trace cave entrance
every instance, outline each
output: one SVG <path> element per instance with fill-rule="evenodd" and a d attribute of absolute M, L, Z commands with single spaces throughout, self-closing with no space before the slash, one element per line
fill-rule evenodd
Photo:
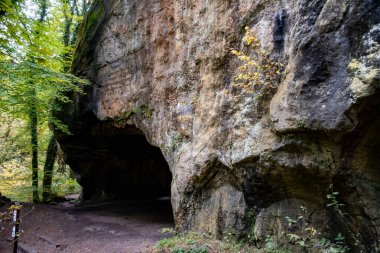
<path fill-rule="evenodd" d="M 82 201 L 95 200 L 108 201 L 120 200 L 133 202 L 135 206 L 138 202 L 144 205 L 155 200 L 153 207 L 158 204 L 169 206 L 164 210 L 170 210 L 170 215 L 172 215 L 170 201 L 172 176 L 168 164 L 159 148 L 151 145 L 147 140 L 143 132 L 133 125 L 126 125 L 122 127 L 115 126 L 113 123 L 102 122 L 97 121 L 91 123 L 89 128 L 62 141 L 61 145 L 67 157 L 67 162 L 78 176 L 78 181 L 82 187 Z M 148 204 L 145 208 L 149 208 Z"/>
<path fill-rule="evenodd" d="M 380 127 L 380 116 L 377 116 L 377 118 L 372 118 L 370 123 L 366 125 L 359 130 L 355 139 L 351 143 L 357 144 L 352 147 L 355 148 L 353 154 L 349 156 L 351 160 L 352 158 L 351 165 L 352 169 L 357 173 L 359 177 L 362 177 L 374 184 L 380 185 L 380 171 L 378 163 L 378 160 L 380 156 L 380 135 L 378 130 Z"/>

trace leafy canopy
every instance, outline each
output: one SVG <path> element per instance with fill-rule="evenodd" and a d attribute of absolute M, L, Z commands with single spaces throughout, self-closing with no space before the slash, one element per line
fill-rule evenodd
<path fill-rule="evenodd" d="M 36 13 L 31 12 L 33 5 L 31 1 L 21 2 L 17 2 L 13 0 L 1 1 L 0 10 L 4 14 L 0 16 L 0 110 L 8 113 L 18 118 L 27 118 L 30 106 L 32 103 L 37 105 L 37 112 L 40 124 L 50 122 L 62 130 L 67 130 L 63 124 L 57 119 L 53 118 L 52 113 L 53 110 L 59 110 L 55 101 L 66 103 L 71 102 L 67 95 L 71 92 L 81 92 L 81 87 L 88 82 L 84 80 L 63 72 L 64 67 L 66 63 L 62 56 L 71 50 L 63 43 L 63 34 L 64 10 L 68 7 L 66 3 L 54 1 L 47 2 L 49 11 L 44 22 L 39 22 Z M 25 6 L 31 4 L 32 6 Z"/>

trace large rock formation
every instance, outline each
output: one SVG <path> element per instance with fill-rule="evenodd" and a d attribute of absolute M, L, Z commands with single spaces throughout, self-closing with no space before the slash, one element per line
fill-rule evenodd
<path fill-rule="evenodd" d="M 376 0 L 282 0 L 278 1 L 216 0 L 96 0 L 85 21 L 74 61 L 74 73 L 90 78 L 92 86 L 86 88 L 86 95 L 77 96 L 74 105 L 68 106 L 61 117 L 70 127 L 73 135 L 59 135 L 59 141 L 68 163 L 78 173 L 80 182 L 84 187 L 84 196 L 129 197 L 149 197 L 169 194 L 170 180 L 172 204 L 177 229 L 210 231 L 218 235 L 230 230 L 242 235 L 252 230 L 260 243 L 268 235 L 277 235 L 285 216 L 297 217 L 300 205 L 307 208 L 309 222 L 323 232 L 334 234 L 341 232 L 359 244 L 355 249 L 375 252 L 380 246 L 380 166 L 377 160 L 380 155 L 380 90 L 380 2 Z M 253 28 L 263 47 L 270 52 L 272 58 L 284 64 L 281 80 L 271 94 L 262 97 L 259 90 L 252 93 L 230 84 L 239 62 L 230 53 L 231 48 L 244 48 L 242 41 L 245 26 Z M 331 184 L 338 194 L 328 199 Z M 327 205 L 335 200 L 345 206 Z"/>

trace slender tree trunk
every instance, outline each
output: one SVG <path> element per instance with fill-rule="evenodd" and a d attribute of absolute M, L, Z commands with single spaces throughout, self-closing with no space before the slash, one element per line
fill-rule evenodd
<path fill-rule="evenodd" d="M 54 166 L 55 161 L 57 153 L 57 147 L 55 137 L 53 133 L 50 138 L 49 143 L 46 154 L 46 158 L 44 167 L 43 190 L 43 202 L 48 203 L 52 201 L 52 182 Z M 71 31 L 71 27 L 73 22 L 73 18 L 74 12 L 77 7 L 77 0 L 69 1 L 71 0 L 63 0 L 64 8 L 64 16 L 65 22 L 63 38 L 63 42 L 66 50 L 67 50 L 70 43 Z M 70 53 L 67 51 L 65 51 L 62 56 L 64 63 L 63 71 L 68 72 L 70 68 L 69 62 L 70 58 Z M 44 2 L 46 5 L 46 0 L 44 0 L 42 4 L 42 9 L 44 6 Z M 42 23 L 43 18 L 39 19 Z M 41 15 L 43 14 L 41 11 Z"/>
<path fill-rule="evenodd" d="M 82 6 L 81 15 L 84 16 L 86 15 L 87 11 L 88 11 L 90 6 L 92 2 L 92 0 L 82 0 Z"/>
<path fill-rule="evenodd" d="M 41 0 L 39 1 L 40 7 L 39 5 L 40 12 L 39 23 L 43 24 L 42 23 L 44 22 L 47 15 L 47 0 Z"/>
<path fill-rule="evenodd" d="M 63 41 L 65 48 L 65 50 L 62 56 L 64 61 L 64 65 L 63 70 L 64 72 L 68 72 L 70 69 L 70 56 L 69 47 L 72 36 L 71 30 L 73 22 L 73 19 L 75 8 L 77 4 L 77 0 L 73 0 L 72 2 L 69 0 L 65 0 L 64 3 L 64 12 L 65 24 L 63 37 Z"/>
<path fill-rule="evenodd" d="M 43 201 L 44 203 L 48 203 L 52 201 L 52 189 L 51 191 L 52 185 L 52 181 L 54 166 L 55 161 L 57 152 L 57 146 L 54 134 L 52 134 L 49 141 L 44 168 L 43 189 Z"/>
<path fill-rule="evenodd" d="M 31 105 L 29 113 L 29 119 L 31 139 L 32 155 L 32 178 L 33 198 L 33 202 L 38 202 L 39 200 L 38 189 L 38 129 L 37 131 L 38 126 L 38 122 L 37 107 L 35 103 L 35 99 L 34 101 L 31 101 Z M 32 94 L 32 98 L 36 96 L 36 92 L 33 86 Z"/>
<path fill-rule="evenodd" d="M 43 202 L 48 203 L 52 201 L 52 180 L 53 176 L 54 164 L 56 159 L 57 151 L 57 147 L 55 138 L 54 134 L 52 134 L 49 141 L 48 147 L 46 153 L 46 158 L 44 167 L 43 190 Z M 71 0 L 63 0 L 64 8 L 64 16 L 65 22 L 63 38 L 63 42 L 66 50 L 67 50 L 70 43 L 71 32 L 71 28 L 73 21 L 73 17 L 75 8 L 77 8 L 77 0 L 69 1 Z M 69 61 L 70 57 L 70 53 L 67 51 L 65 51 L 62 56 L 64 63 L 63 71 L 68 72 L 70 68 Z M 44 19 L 40 19 L 41 22 Z M 46 0 L 43 1 L 46 3 Z"/>
<path fill-rule="evenodd" d="M 44 167 L 43 190 L 43 202 L 47 203 L 52 200 L 52 181 L 54 166 L 55 161 L 57 153 L 57 146 L 54 134 L 50 138 L 48 148 L 46 154 L 46 158 Z M 75 14 L 79 16 L 79 12 L 77 4 L 77 0 L 65 0 L 62 2 L 66 5 L 64 13 L 65 22 L 63 38 L 63 42 L 66 49 L 70 46 L 75 43 L 80 24 L 77 22 L 76 26 L 73 33 L 71 32 L 73 23 L 73 15 Z M 70 58 L 70 52 L 64 52 L 62 56 L 64 61 L 64 66 L 63 71 L 68 72 L 70 68 L 69 60 Z M 87 2 L 83 0 L 82 15 L 84 15 L 88 7 Z M 42 11 L 45 6 L 46 9 L 46 0 L 43 0 L 42 5 Z M 44 18 L 41 18 L 39 22 L 43 22 Z M 44 13 L 45 12 L 41 12 L 41 17 Z"/>
<path fill-rule="evenodd" d="M 71 46 L 74 46 L 77 40 L 78 34 L 80 28 L 81 22 L 77 20 L 74 25 L 74 29 L 72 33 L 72 35 L 70 43 Z M 76 0 L 73 3 L 74 11 L 75 9 L 75 14 L 77 17 L 82 16 L 86 15 L 85 14 L 83 11 L 85 7 L 86 6 L 82 6 L 82 13 L 80 10 L 78 6 L 78 4 Z"/>
<path fill-rule="evenodd" d="M 64 12 L 65 24 L 63 38 L 63 42 L 65 47 L 66 47 L 70 44 L 71 26 L 73 21 L 74 9 L 76 4 L 76 0 L 74 0 L 72 5 L 71 6 L 70 1 L 66 0 L 64 2 Z"/>
<path fill-rule="evenodd" d="M 29 116 L 30 132 L 31 137 L 32 155 L 32 178 L 33 198 L 33 202 L 39 202 L 38 187 L 39 183 L 38 182 L 38 124 L 37 99 L 37 92 L 35 88 L 33 83 L 31 83 L 32 87 L 31 88 L 31 96 Z M 38 3 L 40 4 L 40 16 L 38 21 L 41 25 L 44 22 L 47 15 L 47 0 L 42 0 Z M 38 37 L 38 30 L 35 32 Z"/>

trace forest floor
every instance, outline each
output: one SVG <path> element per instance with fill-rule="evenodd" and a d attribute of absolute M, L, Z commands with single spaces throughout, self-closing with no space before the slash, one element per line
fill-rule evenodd
<path fill-rule="evenodd" d="M 173 227 L 173 220 L 170 199 L 159 199 L 147 201 L 109 202 L 88 202 L 77 206 L 69 201 L 55 206 L 38 204 L 24 204 L 21 215 L 26 214 L 19 228 L 24 231 L 19 240 L 21 248 L 18 252 L 31 253 L 35 252 L 46 253 L 83 253 L 87 252 L 110 253 L 128 253 L 143 252 L 150 246 L 166 236 L 160 232 L 162 228 Z M 11 229 L 9 225 L 0 234 L 0 253 L 11 253 L 12 246 L 9 241 L 11 234 Z"/>

